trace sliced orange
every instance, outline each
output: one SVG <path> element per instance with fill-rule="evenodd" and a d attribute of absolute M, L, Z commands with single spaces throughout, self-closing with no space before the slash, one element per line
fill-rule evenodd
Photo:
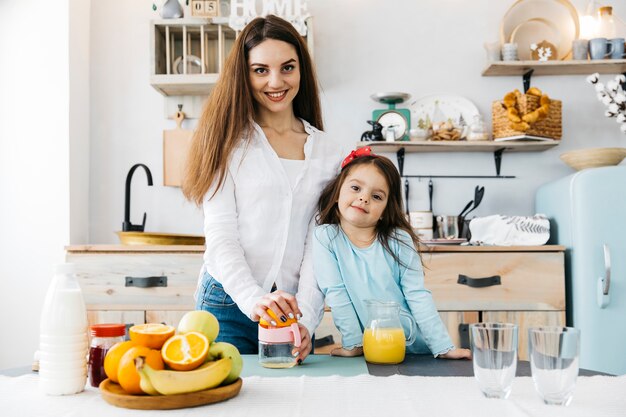
<path fill-rule="evenodd" d="M 188 333 L 176 335 L 167 340 L 163 346 L 161 352 L 162 357 L 165 363 L 172 369 L 182 371 L 186 371 L 194 369 L 203 364 L 208 354 L 210 344 L 207 337 L 203 334 L 198 332 L 188 332 Z"/>
<path fill-rule="evenodd" d="M 137 343 L 133 341 L 122 341 L 124 342 L 119 342 L 112 346 L 107 352 L 104 361 L 104 369 L 106 374 L 108 378 L 114 382 L 118 383 L 118 369 L 120 361 L 122 357 L 127 351 L 133 347 L 137 346 Z"/>
<path fill-rule="evenodd" d="M 129 330 L 129 335 L 130 339 L 139 345 L 155 349 L 161 349 L 166 340 L 173 336 L 175 333 L 175 327 L 159 323 L 147 323 L 132 326 Z"/>
<path fill-rule="evenodd" d="M 164 364 L 159 351 L 143 346 L 136 346 L 131 348 L 121 357 L 118 368 L 117 375 L 120 384 L 124 390 L 130 394 L 142 394 L 144 393 L 140 386 L 140 377 L 135 367 L 134 359 L 139 356 L 144 356 L 147 364 L 153 369 L 160 370 L 164 369 Z"/>
<path fill-rule="evenodd" d="M 294 323 L 297 323 L 297 319 L 295 319 L 287 318 L 287 321 L 283 323 L 277 316 L 275 312 L 271 309 L 267 309 L 267 314 L 271 316 L 275 323 L 276 321 L 276 326 L 274 327 L 287 327 Z M 266 328 L 270 327 L 270 325 L 267 321 L 262 318 L 258 321 L 262 326 Z"/>

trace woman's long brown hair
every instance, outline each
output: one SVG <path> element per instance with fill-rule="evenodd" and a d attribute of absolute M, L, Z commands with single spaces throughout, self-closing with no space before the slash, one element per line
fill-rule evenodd
<path fill-rule="evenodd" d="M 323 127 L 317 80 L 310 55 L 304 40 L 290 23 L 276 16 L 268 15 L 267 17 L 254 19 L 243 29 L 236 40 L 232 50 L 226 60 L 218 81 L 207 101 L 192 140 L 187 160 L 182 188 L 185 197 L 199 205 L 211 187 L 215 184 L 211 197 L 217 192 L 225 180 L 227 167 L 233 150 L 240 142 L 249 140 L 255 113 L 255 102 L 251 92 L 248 61 L 249 51 L 267 39 L 279 40 L 291 44 L 297 52 L 299 61 L 300 77 L 299 91 L 293 101 L 294 115 L 305 120 L 318 129 L 323 131 Z"/>
<path fill-rule="evenodd" d="M 390 249 L 389 240 L 394 239 L 398 240 L 397 229 L 403 230 L 411 237 L 415 250 L 419 253 L 419 239 L 412 229 L 403 209 L 401 189 L 401 178 L 397 169 L 387 157 L 378 156 L 364 156 L 356 158 L 343 168 L 339 175 L 325 187 L 321 194 L 318 204 L 318 214 L 316 218 L 317 224 L 340 224 L 340 215 L 337 203 L 342 185 L 352 170 L 357 166 L 370 165 L 376 167 L 386 180 L 389 188 L 389 194 L 387 203 L 381 219 L 377 223 L 375 228 L 378 239 L 388 253 L 400 264 L 402 263 L 398 256 Z"/>

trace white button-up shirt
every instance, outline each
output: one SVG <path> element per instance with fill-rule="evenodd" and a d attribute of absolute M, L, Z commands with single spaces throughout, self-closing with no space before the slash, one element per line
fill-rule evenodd
<path fill-rule="evenodd" d="M 304 149 L 305 161 L 292 189 L 286 172 L 260 126 L 254 122 L 250 141 L 235 148 L 229 162 L 223 187 L 210 199 L 214 186 L 208 191 L 203 203 L 206 249 L 200 279 L 205 271 L 218 280 L 244 314 L 251 316 L 254 305 L 276 284 L 279 289 L 295 295 L 302 314 L 301 322 L 312 335 L 323 314 L 323 295 L 318 286 L 313 273 L 311 245 L 318 198 L 324 186 L 338 174 L 342 156 L 340 147 L 322 132 L 303 120 L 305 130 L 308 134 Z"/>

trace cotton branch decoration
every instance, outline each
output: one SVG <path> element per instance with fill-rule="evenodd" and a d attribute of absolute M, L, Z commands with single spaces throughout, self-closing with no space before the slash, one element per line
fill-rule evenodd
<path fill-rule="evenodd" d="M 598 73 L 595 73 L 587 77 L 587 81 L 595 86 L 598 100 L 602 102 L 607 108 L 604 115 L 609 118 L 615 118 L 616 122 L 620 124 L 620 130 L 626 135 L 626 93 L 623 88 L 626 84 L 626 76 L 621 74 L 617 76 L 612 80 L 608 81 L 606 85 L 600 82 Z"/>

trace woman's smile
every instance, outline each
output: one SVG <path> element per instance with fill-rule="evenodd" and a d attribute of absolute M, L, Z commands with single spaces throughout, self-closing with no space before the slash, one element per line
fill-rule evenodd
<path fill-rule="evenodd" d="M 265 94 L 268 98 L 270 100 L 274 102 L 279 102 L 285 98 L 288 90 L 281 90 L 283 91 L 275 92 L 265 92 Z"/>

